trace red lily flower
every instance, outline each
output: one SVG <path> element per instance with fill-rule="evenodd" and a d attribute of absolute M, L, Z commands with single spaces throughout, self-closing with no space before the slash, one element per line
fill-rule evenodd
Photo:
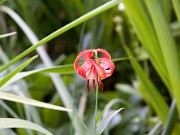
<path fill-rule="evenodd" d="M 90 90 L 90 81 L 92 82 L 92 86 L 93 86 L 95 93 L 96 91 L 96 81 L 98 78 L 98 83 L 100 88 L 103 90 L 103 83 L 101 81 L 106 78 L 112 75 L 113 72 L 115 67 L 113 62 L 111 61 L 111 57 L 109 53 L 106 51 L 102 49 L 88 49 L 90 50 L 85 50 L 79 53 L 79 54 L 75 60 L 74 65 L 74 67 L 78 74 L 84 78 L 87 79 L 87 88 L 89 92 Z M 103 57 L 96 60 L 94 53 L 96 53 L 94 52 L 100 53 L 104 56 Z M 78 63 L 81 58 L 84 58 L 84 62 L 80 67 Z"/>

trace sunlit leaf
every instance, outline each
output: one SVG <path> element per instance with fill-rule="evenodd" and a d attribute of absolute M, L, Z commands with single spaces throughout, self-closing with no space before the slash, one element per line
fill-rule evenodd
<path fill-rule="evenodd" d="M 46 108 L 51 109 L 62 111 L 65 111 L 70 112 L 73 110 L 71 109 L 70 109 L 54 105 L 38 101 L 24 97 L 22 97 L 15 95 L 3 92 L 0 92 L 0 99 L 8 100 L 10 101 L 26 104 L 31 105 L 33 106 Z"/>

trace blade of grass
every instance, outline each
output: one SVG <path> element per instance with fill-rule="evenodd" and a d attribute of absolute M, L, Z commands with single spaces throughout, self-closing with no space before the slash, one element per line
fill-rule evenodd
<path fill-rule="evenodd" d="M 95 16 L 96 16 L 101 13 L 119 4 L 121 0 L 113 0 L 111 1 L 110 1 L 101 6 L 86 14 L 82 16 L 70 23 L 59 29 L 48 36 L 39 41 L 38 43 L 31 47 L 27 49 L 27 50 L 20 54 L 9 62 L 9 63 L 0 68 L 0 72 L 1 72 L 6 69 L 13 64 L 25 56 L 33 51 L 40 46 L 54 38 L 69 30 L 74 27 L 86 21 Z M 0 9 L 1 10 L 4 12 L 6 12 L 8 14 L 12 14 L 11 10 L 8 10 L 10 9 L 4 6 L 1 6 Z"/>
<path fill-rule="evenodd" d="M 36 124 L 29 121 L 24 120 L 20 119 L 6 118 L 0 118 L 0 129 L 7 128 L 25 128 L 35 130 L 39 132 L 41 132 L 47 135 L 53 135 L 53 134 L 49 132 L 49 131 L 42 127 Z"/>
<path fill-rule="evenodd" d="M 25 62 L 22 64 L 17 68 L 13 71 L 11 72 L 0 80 L 0 87 L 1 87 L 9 80 L 19 72 L 22 70 L 28 65 L 35 59 L 38 57 L 37 55 L 29 59 Z"/>

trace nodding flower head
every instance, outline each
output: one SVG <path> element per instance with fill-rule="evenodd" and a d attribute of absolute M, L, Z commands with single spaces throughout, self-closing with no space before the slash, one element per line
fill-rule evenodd
<path fill-rule="evenodd" d="M 109 53 L 106 51 L 102 49 L 88 49 L 90 50 L 85 50 L 79 53 L 76 59 L 75 60 L 74 64 L 74 68 L 80 76 L 81 76 L 87 80 L 87 88 L 89 92 L 90 90 L 90 82 L 92 82 L 92 85 L 95 92 L 96 92 L 96 79 L 97 81 L 99 86 L 103 91 L 103 84 L 101 81 L 106 78 L 112 75 L 113 72 L 115 67 L 113 62 L 111 61 L 111 57 Z M 98 58 L 97 59 L 95 53 L 99 53 L 102 54 L 102 57 Z M 83 63 L 80 67 L 79 62 L 79 61 L 82 57 L 83 59 Z"/>

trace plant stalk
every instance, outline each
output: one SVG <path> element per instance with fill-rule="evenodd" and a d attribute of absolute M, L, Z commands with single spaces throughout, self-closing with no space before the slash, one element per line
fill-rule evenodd
<path fill-rule="evenodd" d="M 95 112 L 94 116 L 95 114 L 94 118 L 95 116 L 94 121 L 94 135 L 97 135 L 97 130 L 96 119 L 98 107 L 98 87 L 99 89 L 98 80 L 98 74 L 97 72 L 96 79 L 96 88 L 95 95 L 96 93 L 95 104 Z M 96 62 L 98 63 L 98 57 L 96 49 L 94 53 L 95 53 Z"/>

